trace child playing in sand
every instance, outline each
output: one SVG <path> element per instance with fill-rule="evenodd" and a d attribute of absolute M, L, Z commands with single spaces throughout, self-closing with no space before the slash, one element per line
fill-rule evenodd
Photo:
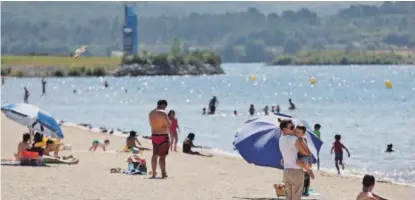
<path fill-rule="evenodd" d="M 338 171 L 338 174 L 340 174 L 339 164 L 342 165 L 342 166 L 343 171 L 345 167 L 343 161 L 343 148 L 347 151 L 348 155 L 348 157 L 350 157 L 350 153 L 348 149 L 340 142 L 341 138 L 341 135 L 335 135 L 335 141 L 331 149 L 331 153 L 332 155 L 334 149 L 335 154 L 335 165 Z"/>
<path fill-rule="evenodd" d="M 314 175 L 312 169 L 311 170 L 312 164 L 312 154 L 309 148 L 308 147 L 306 139 L 304 138 L 306 131 L 306 127 L 303 125 L 297 125 L 296 130 L 295 129 L 297 138 L 298 136 L 298 141 L 304 148 L 307 152 L 307 154 L 301 154 L 299 151 L 298 155 L 297 164 L 298 165 L 304 169 L 305 169 L 308 174 L 310 177 L 310 178 L 314 179 Z"/>
<path fill-rule="evenodd" d="M 96 151 L 97 148 L 100 147 L 104 150 L 102 151 L 106 151 L 106 147 L 110 144 L 110 141 L 107 139 L 103 141 L 99 140 L 93 140 L 92 145 L 89 150 L 90 151 Z"/>

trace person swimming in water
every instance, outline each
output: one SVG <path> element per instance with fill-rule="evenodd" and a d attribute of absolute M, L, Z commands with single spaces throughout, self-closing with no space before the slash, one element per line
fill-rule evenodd
<path fill-rule="evenodd" d="M 206 115 L 206 108 L 203 108 L 202 111 L 202 115 Z"/>
<path fill-rule="evenodd" d="M 183 153 L 194 155 L 197 155 L 211 157 L 211 155 L 207 155 L 201 154 L 202 153 L 196 151 L 192 151 L 192 148 L 203 148 L 200 146 L 195 146 L 193 142 L 195 138 L 195 134 L 193 133 L 189 133 L 187 137 L 183 143 L 182 148 L 183 146 Z"/>
<path fill-rule="evenodd" d="M 281 106 L 277 105 L 275 111 L 277 113 L 281 112 L 280 111 L 280 107 Z"/>
<path fill-rule="evenodd" d="M 388 144 L 387 147 L 386 151 L 384 152 L 389 153 L 393 152 L 395 151 L 391 148 L 393 148 L 393 144 Z"/>
<path fill-rule="evenodd" d="M 296 107 L 294 103 L 292 101 L 290 97 L 289 102 L 290 106 L 289 109 L 292 110 L 296 109 Z"/>
<path fill-rule="evenodd" d="M 234 116 L 238 116 L 238 114 L 236 110 L 233 111 Z"/>

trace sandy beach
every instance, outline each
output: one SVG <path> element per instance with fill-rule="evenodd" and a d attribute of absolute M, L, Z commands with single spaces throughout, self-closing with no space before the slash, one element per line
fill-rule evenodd
<path fill-rule="evenodd" d="M 186 155 L 174 152 L 169 155 L 167 159 L 169 179 L 149 179 L 149 175 L 139 176 L 141 175 L 110 174 L 110 168 L 117 167 L 126 168 L 127 153 L 110 153 L 121 148 L 124 144 L 124 138 L 87 131 L 72 127 L 62 127 L 65 134 L 65 143 L 72 145 L 73 152 L 61 152 L 61 156 L 71 154 L 81 159 L 78 165 L 52 165 L 48 168 L 44 167 L 25 167 L 1 166 L 1 178 L 2 199 L 13 200 L 39 199 L 44 200 L 71 200 L 76 199 L 80 200 L 149 199 L 204 199 L 208 200 L 215 199 L 269 199 L 276 198 L 272 188 L 273 183 L 280 183 L 282 179 L 282 171 L 274 169 L 254 166 L 248 164 L 242 159 L 217 155 L 211 158 Z M 361 188 L 361 180 L 353 177 L 342 177 L 316 172 L 316 179 L 312 180 L 311 188 L 321 194 L 321 199 L 332 200 L 346 200 L 355 199 Z M 2 113 L 1 120 L 1 152 L 2 158 L 11 157 L 16 150 L 16 145 L 21 139 L 21 133 L 26 132 L 26 128 L 8 119 Z M 390 199 L 397 200 L 413 199 L 415 195 L 415 188 L 407 186 L 384 183 L 377 183 L 375 187 L 375 193 Z M 103 152 L 99 150 L 95 152 L 87 152 L 93 139 L 108 139 L 112 142 L 109 148 L 110 152 Z M 150 169 L 150 162 L 151 152 L 144 152 Z M 149 142 L 142 140 L 143 146 L 150 147 Z"/>

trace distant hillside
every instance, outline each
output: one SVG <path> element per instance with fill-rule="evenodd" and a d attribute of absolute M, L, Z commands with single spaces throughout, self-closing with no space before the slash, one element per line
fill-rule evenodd
<path fill-rule="evenodd" d="M 346 8 L 350 5 L 358 3 L 353 2 L 137 2 L 136 5 L 137 14 L 140 16 L 159 16 L 163 15 L 172 16 L 184 16 L 193 12 L 201 14 L 220 14 L 228 12 L 240 12 L 245 11 L 249 8 L 255 8 L 266 14 L 271 13 L 280 13 L 286 10 L 296 10 L 302 8 L 307 8 L 318 13 L 320 15 L 329 15 L 334 14 L 341 9 Z M 88 19 L 106 16 L 122 16 L 122 2 L 1 2 L 2 14 L 11 12 L 19 14 L 18 18 L 27 19 L 30 17 L 35 17 L 32 20 L 39 18 L 46 18 L 57 15 L 58 12 L 62 16 L 55 16 L 62 19 L 67 17 Z M 360 4 L 371 5 L 380 4 L 379 2 L 357 2 Z"/>
<path fill-rule="evenodd" d="M 397 47 L 404 48 L 414 46 L 415 32 L 414 22 L 415 16 L 415 2 L 378 2 L 356 5 L 351 2 L 319 2 L 315 3 L 303 2 L 137 2 L 137 12 L 139 16 L 139 41 L 141 50 L 167 51 L 175 35 L 182 41 L 183 49 L 202 48 L 214 49 L 219 52 L 224 62 L 257 62 L 271 60 L 279 53 L 294 54 L 303 49 L 334 49 L 351 51 L 358 50 L 386 50 Z M 87 55 L 110 55 L 112 51 L 121 51 L 122 2 L 1 2 L 2 54 L 24 54 L 33 53 L 66 54 L 82 45 L 89 45 Z"/>

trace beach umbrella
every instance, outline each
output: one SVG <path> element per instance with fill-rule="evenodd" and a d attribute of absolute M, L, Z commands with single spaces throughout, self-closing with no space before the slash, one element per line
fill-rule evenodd
<path fill-rule="evenodd" d="M 1 106 L 1 111 L 9 118 L 18 123 L 43 134 L 52 137 L 61 139 L 65 138 L 60 127 L 56 120 L 49 114 L 38 107 L 34 105 L 22 103 L 17 104 L 9 104 Z"/>
<path fill-rule="evenodd" d="M 296 118 L 284 117 L 276 115 L 261 117 L 249 120 L 237 131 L 233 144 L 235 148 L 244 159 L 249 163 L 261 166 L 283 169 L 280 163 L 282 156 L 279 147 L 279 143 L 278 141 L 281 134 L 279 127 L 279 122 L 278 118 L 282 119 L 291 119 L 295 125 L 302 124 L 306 125 L 307 131 L 305 137 L 307 140 L 309 148 L 313 156 L 313 163 L 316 163 L 317 154 L 320 150 L 323 142 L 313 134 L 308 124 L 304 121 Z"/>

